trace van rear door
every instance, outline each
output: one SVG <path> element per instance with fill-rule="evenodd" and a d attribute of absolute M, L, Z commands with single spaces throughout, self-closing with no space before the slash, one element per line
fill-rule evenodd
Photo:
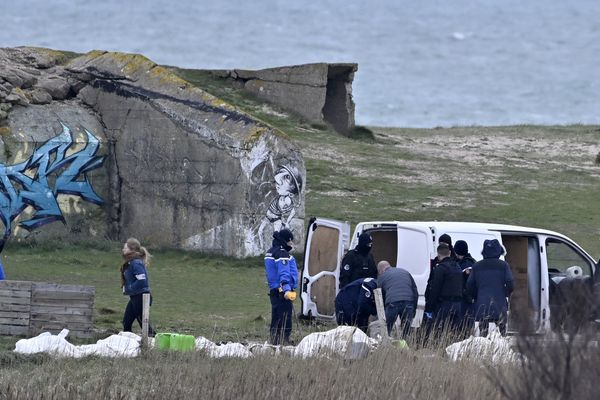
<path fill-rule="evenodd" d="M 335 220 L 318 218 L 311 220 L 306 239 L 304 266 L 302 272 L 302 291 L 300 296 L 302 305 L 302 316 L 309 318 L 314 318 L 322 320 L 335 320 L 335 298 L 338 292 L 339 271 L 341 260 L 349 243 L 350 227 L 349 223 Z"/>
<path fill-rule="evenodd" d="M 365 232 L 369 233 L 373 239 L 373 248 L 372 252 L 376 263 L 382 260 L 387 260 L 393 267 L 400 267 L 410 272 L 417 286 L 419 296 L 416 316 L 413 320 L 413 326 L 419 326 L 421 322 L 425 303 L 424 295 L 430 270 L 430 260 L 433 249 L 432 231 L 430 227 L 417 223 L 407 223 L 396 221 L 384 221 L 380 222 L 364 222 L 357 225 L 351 246 L 356 244 L 358 234 Z"/>
<path fill-rule="evenodd" d="M 421 226 L 399 225 L 397 231 L 398 240 L 397 261 L 396 266 L 405 269 L 410 272 L 414 279 L 418 290 L 419 296 L 415 318 L 413 320 L 412 326 L 417 327 L 421 325 L 425 304 L 425 298 L 424 296 L 430 271 L 430 261 L 433 250 L 433 242 L 431 228 Z"/>

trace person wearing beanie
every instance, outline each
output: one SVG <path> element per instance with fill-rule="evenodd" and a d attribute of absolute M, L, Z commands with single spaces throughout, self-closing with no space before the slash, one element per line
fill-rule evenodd
<path fill-rule="evenodd" d="M 339 289 L 343 289 L 348 284 L 358 279 L 371 278 L 377 278 L 377 270 L 373 256 L 371 252 L 372 246 L 372 238 L 370 234 L 363 232 L 358 236 L 358 243 L 356 247 L 345 254 L 342 260 L 339 277 Z"/>
<path fill-rule="evenodd" d="M 266 276 L 269 288 L 269 294 L 272 310 L 272 315 L 270 327 L 270 340 L 271 344 L 276 345 L 282 344 L 286 345 L 291 344 L 290 337 L 292 330 L 293 301 L 297 298 L 296 290 L 298 285 L 298 271 L 295 258 L 289 254 L 293 247 L 293 233 L 288 229 L 283 229 L 273 234 L 272 246 L 265 255 L 264 259 Z"/>
<path fill-rule="evenodd" d="M 472 270 L 467 281 L 467 292 L 475 299 L 474 308 L 475 319 L 479 322 L 480 336 L 487 336 L 488 332 L 489 322 L 494 322 L 502 335 L 506 335 L 506 325 L 508 305 L 507 299 L 513 291 L 513 276 L 509 265 L 505 261 L 498 259 L 507 252 L 497 239 L 484 240 L 482 252 L 483 260 L 478 261 L 472 266 Z"/>
<path fill-rule="evenodd" d="M 463 293 L 463 306 L 462 310 L 463 318 L 463 327 L 465 333 L 472 333 L 475 321 L 474 316 L 474 300 L 472 296 L 471 297 L 466 289 L 466 283 L 470 274 L 472 267 L 476 261 L 469 252 L 468 245 L 464 240 L 458 240 L 454 246 L 457 262 L 463 273 L 463 280 L 465 289 Z"/>

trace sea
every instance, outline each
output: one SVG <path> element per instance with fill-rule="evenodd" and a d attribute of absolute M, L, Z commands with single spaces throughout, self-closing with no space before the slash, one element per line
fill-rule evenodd
<path fill-rule="evenodd" d="M 303 0 L 170 0 L 0 0 L 0 47 L 29 45 L 81 52 L 97 49 L 141 53 L 158 63 L 190 68 L 253 69 L 317 62 L 357 62 L 358 66 L 353 87 L 357 124 L 373 126 L 416 127 L 486 126 L 525 124 L 600 124 L 600 0 Z"/>

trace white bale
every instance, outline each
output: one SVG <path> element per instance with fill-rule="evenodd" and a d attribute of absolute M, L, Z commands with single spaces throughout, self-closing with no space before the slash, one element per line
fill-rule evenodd
<path fill-rule="evenodd" d="M 486 337 L 474 337 L 472 336 L 465 340 L 452 344 L 446 348 L 446 353 L 452 361 L 457 361 L 465 359 L 472 359 L 482 361 L 487 361 L 493 363 L 512 363 L 518 361 L 520 355 L 512 350 L 512 339 L 501 336 L 499 332 L 495 330 Z"/>
<path fill-rule="evenodd" d="M 374 347 L 377 341 L 368 337 L 366 334 L 356 327 L 346 326 L 340 326 L 330 331 L 313 333 L 303 338 L 296 348 L 294 354 L 297 357 L 305 358 L 310 357 L 334 355 L 340 356 L 347 359 L 358 359 L 365 358 Z"/>
<path fill-rule="evenodd" d="M 272 345 L 266 342 L 262 343 L 249 343 L 246 348 L 254 355 L 271 356 L 275 356 L 280 354 L 280 350 L 279 350 L 278 346 Z"/>
<path fill-rule="evenodd" d="M 22 339 L 17 341 L 14 352 L 25 354 L 47 353 L 59 357 L 81 357 L 79 350 L 65 339 L 69 331 L 64 329 L 57 335 L 53 335 L 48 332 L 44 332 L 37 336 L 29 339 Z"/>
<path fill-rule="evenodd" d="M 104 339 L 98 340 L 96 344 L 77 346 L 79 349 L 82 355 L 86 356 L 90 355 L 94 355 L 106 357 L 125 357 L 129 358 L 138 356 L 140 352 L 141 337 L 130 332 L 121 332 L 117 335 L 112 335 Z"/>
<path fill-rule="evenodd" d="M 209 352 L 210 357 L 215 358 L 235 357 L 242 358 L 248 358 L 254 356 L 245 346 L 240 343 L 228 343 L 223 345 L 213 347 Z"/>
<path fill-rule="evenodd" d="M 195 339 L 195 346 L 196 350 L 205 350 L 209 353 L 215 346 L 216 348 L 216 344 L 202 336 L 200 336 Z"/>

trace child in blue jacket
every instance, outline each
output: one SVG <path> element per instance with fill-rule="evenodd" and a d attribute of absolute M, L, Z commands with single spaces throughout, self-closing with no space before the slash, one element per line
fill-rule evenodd
<path fill-rule="evenodd" d="M 122 255 L 125 262 L 121 267 L 121 284 L 124 295 L 128 295 L 130 299 L 126 307 L 123 319 L 123 331 L 128 332 L 132 332 L 132 324 L 136 319 L 142 327 L 143 297 L 143 293 L 150 293 L 150 289 L 147 270 L 149 263 L 150 253 L 140 243 L 136 238 L 129 238 L 125 243 L 122 250 Z M 148 332 L 149 336 L 154 336 L 155 332 L 149 324 Z"/>

